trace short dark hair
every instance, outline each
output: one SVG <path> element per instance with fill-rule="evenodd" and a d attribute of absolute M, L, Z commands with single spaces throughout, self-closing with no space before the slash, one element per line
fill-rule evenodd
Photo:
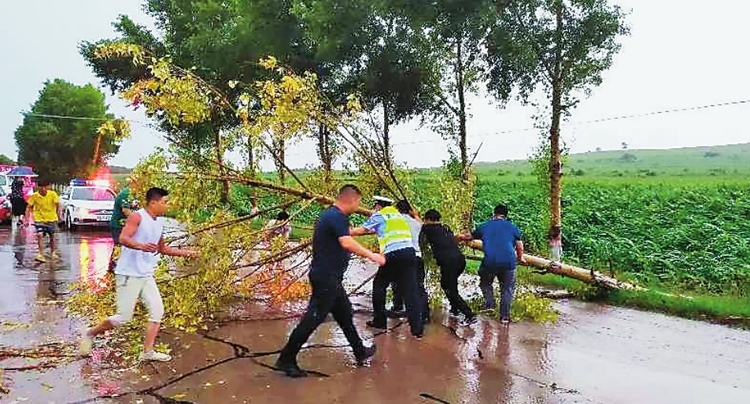
<path fill-rule="evenodd" d="M 151 187 L 146 193 L 146 199 L 147 203 L 150 202 L 157 201 L 169 195 L 169 193 L 166 189 L 155 187 Z"/>
<path fill-rule="evenodd" d="M 277 220 L 281 221 L 289 219 L 290 215 L 285 211 L 282 211 L 277 214 L 276 219 Z"/>
<path fill-rule="evenodd" d="M 340 197 L 344 195 L 345 193 L 354 192 L 359 196 L 363 195 L 361 191 L 356 185 L 352 184 L 346 184 L 340 188 L 338 195 Z"/>
<path fill-rule="evenodd" d="M 48 186 L 50 185 L 50 181 L 46 179 L 38 179 L 37 183 L 38 187 L 43 187 Z"/>
<path fill-rule="evenodd" d="M 508 208 L 507 206 L 503 204 L 498 204 L 494 209 L 494 215 L 499 216 L 507 216 L 508 214 Z"/>
<path fill-rule="evenodd" d="M 396 207 L 400 213 L 404 214 L 408 214 L 411 212 L 412 208 L 410 204 L 407 199 L 401 199 L 403 200 L 399 200 L 396 204 Z"/>
<path fill-rule="evenodd" d="M 426 211 L 424 215 L 425 220 L 427 220 L 437 222 L 441 220 L 441 215 L 438 211 L 434 209 L 429 209 L 431 210 Z"/>
<path fill-rule="evenodd" d="M 392 203 L 385 201 L 380 200 L 376 200 L 374 204 L 374 206 L 380 206 L 383 208 L 388 207 L 392 205 Z"/>

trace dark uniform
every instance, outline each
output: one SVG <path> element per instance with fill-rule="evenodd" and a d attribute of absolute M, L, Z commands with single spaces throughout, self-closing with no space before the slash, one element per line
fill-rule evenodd
<path fill-rule="evenodd" d="M 349 235 L 349 223 L 346 215 L 334 206 L 323 212 L 315 226 L 312 242 L 313 254 L 309 277 L 312 288 L 312 293 L 308 307 L 300 322 L 290 335 L 289 340 L 281 352 L 276 365 L 290 376 L 297 377 L 306 375 L 297 366 L 296 357 L 303 345 L 330 312 L 341 328 L 353 350 L 358 363 L 364 360 L 369 356 L 353 323 L 353 309 L 342 283 L 344 273 L 347 269 L 351 253 L 342 248 L 338 238 Z"/>
<path fill-rule="evenodd" d="M 424 224 L 422 227 L 421 234 L 430 245 L 434 256 L 440 268 L 441 278 L 441 287 L 445 293 L 450 303 L 452 313 L 461 312 L 467 320 L 473 320 L 475 315 L 468 305 L 460 295 L 458 289 L 458 278 L 465 271 L 466 265 L 466 260 L 459 248 L 454 235 L 448 227 L 440 223 Z"/>

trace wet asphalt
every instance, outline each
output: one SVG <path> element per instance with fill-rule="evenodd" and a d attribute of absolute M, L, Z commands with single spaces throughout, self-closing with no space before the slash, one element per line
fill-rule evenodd
<path fill-rule="evenodd" d="M 363 338 L 378 345 L 378 352 L 369 367 L 357 368 L 341 331 L 332 320 L 323 323 L 299 357 L 300 366 L 313 374 L 306 379 L 287 379 L 271 367 L 304 305 L 304 301 L 271 308 L 256 302 L 242 303 L 232 311 L 233 317 L 225 318 L 204 335 L 188 335 L 168 330 L 159 337 L 172 348 L 173 361 L 122 369 L 112 364 L 104 347 L 87 359 L 69 358 L 49 369 L 22 370 L 46 360 L 0 356 L 2 384 L 10 392 L 0 395 L 0 403 L 357 403 L 740 403 L 750 402 L 750 333 L 721 326 L 617 307 L 566 300 L 555 303 L 561 314 L 557 324 L 543 325 L 522 322 L 506 327 L 486 317 L 470 328 L 460 326 L 445 313 L 436 312 L 423 340 L 414 340 L 399 320 L 389 320 L 390 331 L 381 334 L 365 327 L 370 303 L 367 293 L 354 296 L 355 322 Z M 105 274 L 112 243 L 105 229 L 55 234 L 62 260 L 37 263 L 33 260 L 37 252 L 33 233 L 1 226 L 0 239 L 0 347 L 19 349 L 46 346 L 73 346 L 84 324 L 67 316 L 61 304 L 69 294 L 69 285 L 77 280 L 94 282 Z M 375 269 L 354 264 L 346 277 L 351 289 Z"/>

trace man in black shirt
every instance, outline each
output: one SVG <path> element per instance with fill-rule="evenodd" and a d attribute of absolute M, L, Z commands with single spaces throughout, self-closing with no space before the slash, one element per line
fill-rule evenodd
<path fill-rule="evenodd" d="M 366 360 L 375 354 L 376 346 L 365 347 L 353 323 L 353 312 L 351 304 L 342 284 L 343 276 L 347 268 L 351 253 L 367 258 L 380 266 L 386 264 L 384 255 L 374 253 L 361 245 L 350 236 L 348 216 L 358 209 L 362 193 L 355 185 L 345 185 L 339 192 L 335 204 L 321 214 L 315 226 L 312 243 L 313 253 L 309 276 L 312 292 L 307 310 L 300 322 L 291 334 L 276 363 L 276 367 L 291 377 L 304 377 L 307 373 L 298 367 L 296 357 L 302 346 L 330 312 L 342 329 L 353 350 L 358 365 L 363 365 Z"/>
<path fill-rule="evenodd" d="M 441 287 L 448 298 L 451 306 L 451 314 L 463 313 L 464 317 L 462 325 L 470 325 L 476 322 L 476 317 L 468 305 L 460 295 L 458 289 L 458 278 L 465 271 L 466 261 L 458 245 L 457 239 L 449 228 L 440 222 L 441 217 L 440 213 L 433 209 L 425 213 L 421 234 L 430 245 L 441 272 Z"/>

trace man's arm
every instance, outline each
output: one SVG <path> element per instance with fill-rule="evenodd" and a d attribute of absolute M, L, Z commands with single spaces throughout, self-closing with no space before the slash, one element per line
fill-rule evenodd
<path fill-rule="evenodd" d="M 419 223 L 422 224 L 423 222 L 419 215 L 418 211 L 413 207 L 409 213 L 409 215 Z"/>
<path fill-rule="evenodd" d="M 58 222 L 62 220 L 63 216 L 62 213 L 62 206 L 59 201 L 59 196 L 56 200 L 56 211 L 58 219 Z"/>
<path fill-rule="evenodd" d="M 350 235 L 348 236 L 342 236 L 338 238 L 340 245 L 346 250 L 355 254 L 359 256 L 370 260 L 382 267 L 385 263 L 385 258 L 382 254 L 378 254 L 371 251 L 363 246 L 359 243 Z"/>
<path fill-rule="evenodd" d="M 33 204 L 29 203 L 26 210 L 24 220 L 24 225 L 29 225 L 30 221 L 31 216 L 32 218 L 33 212 Z"/>
<path fill-rule="evenodd" d="M 368 219 L 361 227 L 353 228 L 349 228 L 349 236 L 359 236 L 368 234 L 372 234 L 376 233 L 376 229 L 380 226 L 385 224 L 384 220 L 381 214 L 376 212 L 368 218 Z"/>
<path fill-rule="evenodd" d="M 482 238 L 479 228 L 478 228 L 471 232 L 472 233 L 467 232 L 457 235 L 456 238 L 459 241 L 471 241 Z"/>
<path fill-rule="evenodd" d="M 162 236 L 159 241 L 158 248 L 159 253 L 170 256 L 187 257 L 195 258 L 199 256 L 199 252 L 192 250 L 185 250 L 172 247 L 166 244 L 164 239 Z"/>
<path fill-rule="evenodd" d="M 141 220 L 140 214 L 132 214 L 127 220 L 119 239 L 121 245 L 135 250 L 139 250 L 147 252 L 157 252 L 159 248 L 158 244 L 148 243 L 139 243 L 134 241 L 133 238 Z"/>
<path fill-rule="evenodd" d="M 369 234 L 373 234 L 376 232 L 373 230 L 367 229 L 363 227 L 358 227 L 356 228 L 350 228 L 349 232 L 351 237 L 352 236 L 360 236 Z"/>
<path fill-rule="evenodd" d="M 516 240 L 515 246 L 516 254 L 518 262 L 524 265 L 527 263 L 524 257 L 524 246 L 522 241 L 520 240 Z"/>

